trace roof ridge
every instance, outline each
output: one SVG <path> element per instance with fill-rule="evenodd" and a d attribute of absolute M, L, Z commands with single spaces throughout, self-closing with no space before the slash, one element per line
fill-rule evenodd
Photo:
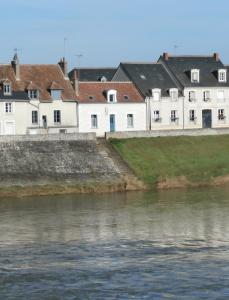
<path fill-rule="evenodd" d="M 81 83 L 88 84 L 92 84 L 90 83 L 96 84 L 94 83 L 99 84 L 128 84 L 126 83 L 130 84 L 134 84 L 130 81 L 104 81 L 106 82 L 98 81 L 79 81 L 80 85 Z"/>
<path fill-rule="evenodd" d="M 141 62 L 139 61 L 135 62 L 131 61 L 133 62 L 122 62 L 119 64 L 158 64 L 158 62 Z"/>

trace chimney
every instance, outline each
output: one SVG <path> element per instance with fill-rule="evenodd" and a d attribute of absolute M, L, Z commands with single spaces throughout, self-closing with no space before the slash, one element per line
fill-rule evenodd
<path fill-rule="evenodd" d="M 65 79 L 68 79 L 67 60 L 66 62 L 65 57 L 63 57 L 58 63 L 64 75 Z"/>
<path fill-rule="evenodd" d="M 219 53 L 214 53 L 213 56 L 215 60 L 215 61 L 219 61 Z"/>
<path fill-rule="evenodd" d="M 11 64 L 13 68 L 15 75 L 17 81 L 20 80 L 20 67 L 19 60 L 17 54 L 17 52 L 14 56 L 12 62 L 11 60 Z"/>
<path fill-rule="evenodd" d="M 72 77 L 73 81 L 73 87 L 75 91 L 77 97 L 78 95 L 79 97 L 79 82 L 78 78 L 77 71 L 78 70 L 74 69 L 73 74 L 73 79 Z"/>
<path fill-rule="evenodd" d="M 168 61 L 169 57 L 169 54 L 167 53 L 163 53 L 163 56 L 164 60 Z"/>

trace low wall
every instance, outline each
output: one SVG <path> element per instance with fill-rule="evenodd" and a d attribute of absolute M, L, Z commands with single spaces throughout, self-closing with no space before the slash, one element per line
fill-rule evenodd
<path fill-rule="evenodd" d="M 225 135 L 229 134 L 229 128 L 222 128 L 218 129 L 195 129 L 175 130 L 165 130 L 139 131 L 119 132 L 112 132 L 106 133 L 106 139 L 124 139 L 129 138 L 156 137 L 178 136 L 196 136 L 217 135 Z"/>
<path fill-rule="evenodd" d="M 77 133 L 61 134 L 57 133 L 59 134 L 38 134 L 18 135 L 0 135 L 0 143 L 16 142 L 45 141 L 95 141 L 96 137 L 95 133 Z"/>

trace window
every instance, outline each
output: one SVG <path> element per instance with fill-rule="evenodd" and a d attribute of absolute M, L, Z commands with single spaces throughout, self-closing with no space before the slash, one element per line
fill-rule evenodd
<path fill-rule="evenodd" d="M 225 118 L 225 113 L 224 109 L 218 109 L 218 120 L 224 120 Z"/>
<path fill-rule="evenodd" d="M 195 121 L 196 119 L 195 110 L 189 110 L 189 120 L 191 121 Z"/>
<path fill-rule="evenodd" d="M 57 100 L 61 99 L 61 94 L 62 94 L 61 90 L 51 90 L 51 95 L 52 99 Z"/>
<path fill-rule="evenodd" d="M 220 100 L 224 100 L 224 91 L 223 90 L 219 90 L 218 92 L 217 90 L 217 98 Z"/>
<path fill-rule="evenodd" d="M 190 102 L 195 101 L 195 92 L 194 91 L 190 91 L 189 94 L 189 100 Z"/>
<path fill-rule="evenodd" d="M 154 121 L 156 122 L 160 122 L 161 120 L 160 115 L 160 111 L 159 110 L 155 110 L 154 113 Z"/>
<path fill-rule="evenodd" d="M 60 124 L 61 122 L 61 111 L 59 110 L 54 110 L 54 124 Z"/>
<path fill-rule="evenodd" d="M 210 99 L 210 91 L 204 91 L 203 96 L 204 101 L 209 101 Z"/>
<path fill-rule="evenodd" d="M 111 103 L 113 103 L 117 101 L 117 91 L 115 90 L 109 90 L 107 93 L 107 101 Z"/>
<path fill-rule="evenodd" d="M 13 111 L 13 104 L 10 102 L 6 102 L 5 105 L 5 112 L 8 113 L 12 113 Z"/>
<path fill-rule="evenodd" d="M 29 90 L 28 93 L 29 98 L 32 99 L 38 99 L 38 93 L 39 95 L 38 90 Z"/>
<path fill-rule="evenodd" d="M 3 91 L 4 95 L 11 95 L 11 85 L 9 83 L 5 83 L 3 86 Z"/>
<path fill-rule="evenodd" d="M 193 69 L 195 70 L 191 70 L 191 82 L 194 83 L 199 83 L 199 70 Z"/>
<path fill-rule="evenodd" d="M 218 70 L 218 81 L 221 82 L 226 82 L 227 81 L 226 74 L 227 76 L 226 71 L 227 70 L 222 69 L 220 70 Z"/>
<path fill-rule="evenodd" d="M 91 114 L 91 128 L 94 129 L 98 128 L 98 120 L 97 115 L 93 114 L 92 116 Z"/>
<path fill-rule="evenodd" d="M 38 111 L 32 111 L 32 124 L 38 124 Z"/>
<path fill-rule="evenodd" d="M 153 89 L 152 92 L 153 100 L 156 101 L 160 101 L 161 95 L 161 90 L 159 89 Z"/>
<path fill-rule="evenodd" d="M 170 92 L 170 96 L 172 101 L 176 101 L 178 98 L 178 90 L 176 89 L 171 89 Z"/>
<path fill-rule="evenodd" d="M 127 114 L 127 127 L 129 128 L 133 128 L 134 126 L 133 114 Z"/>
<path fill-rule="evenodd" d="M 174 122 L 178 120 L 178 114 L 176 110 L 171 110 L 171 121 Z"/>

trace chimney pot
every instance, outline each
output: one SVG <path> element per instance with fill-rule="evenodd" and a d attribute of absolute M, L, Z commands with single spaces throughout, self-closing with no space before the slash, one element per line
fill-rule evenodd
<path fill-rule="evenodd" d="M 215 61 L 219 61 L 219 53 L 214 53 L 213 56 L 215 60 Z"/>
<path fill-rule="evenodd" d="M 64 57 L 60 59 L 59 63 L 58 63 L 63 73 L 65 78 L 67 79 L 68 77 L 67 62 Z"/>
<path fill-rule="evenodd" d="M 165 52 L 164 54 L 163 52 L 163 56 L 164 60 L 168 61 L 169 57 L 169 54 Z"/>

